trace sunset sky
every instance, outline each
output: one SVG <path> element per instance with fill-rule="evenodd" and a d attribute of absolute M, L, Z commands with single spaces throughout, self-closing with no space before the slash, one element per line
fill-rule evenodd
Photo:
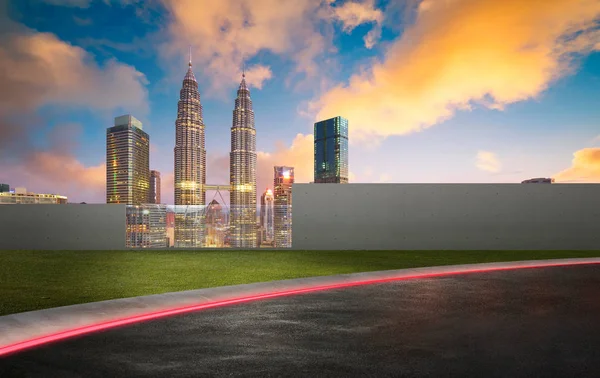
<path fill-rule="evenodd" d="M 0 0 L 0 182 L 36 192 L 66 194 L 71 202 L 105 202 L 105 135 L 115 116 L 130 114 L 141 120 L 151 142 L 151 167 L 163 175 L 163 202 L 173 203 L 173 153 L 178 95 L 187 67 L 188 46 L 192 46 L 193 70 L 198 78 L 206 128 L 207 180 L 208 184 L 226 184 L 229 178 L 228 158 L 233 106 L 244 60 L 256 117 L 259 193 L 272 184 L 274 165 L 295 166 L 296 182 L 313 181 L 313 122 L 339 115 L 349 119 L 350 182 L 431 183 L 515 183 L 531 177 L 555 177 L 557 182 L 600 182 L 600 1 L 596 0 L 217 0 Z"/>

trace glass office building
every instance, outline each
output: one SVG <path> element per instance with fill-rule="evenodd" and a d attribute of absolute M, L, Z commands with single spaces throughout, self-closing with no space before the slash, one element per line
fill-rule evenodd
<path fill-rule="evenodd" d="M 314 124 L 314 183 L 348 183 L 348 120 L 340 116 L 318 122 Z"/>
<path fill-rule="evenodd" d="M 107 129 L 106 170 L 106 203 L 136 205 L 148 203 L 150 174 L 149 163 L 149 135 L 142 130 L 142 123 L 131 115 L 125 115 L 115 118 L 114 126 Z"/>

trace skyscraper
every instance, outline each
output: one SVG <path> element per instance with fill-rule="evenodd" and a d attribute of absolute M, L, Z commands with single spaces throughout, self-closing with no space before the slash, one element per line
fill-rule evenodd
<path fill-rule="evenodd" d="M 314 124 L 314 183 L 348 183 L 348 121 L 340 116 L 318 122 Z"/>
<path fill-rule="evenodd" d="M 274 168 L 274 247 L 279 248 L 290 248 L 292 244 L 292 186 L 294 182 L 294 167 L 276 166 Z"/>
<path fill-rule="evenodd" d="M 154 204 L 161 204 L 161 181 L 160 172 L 151 169 L 150 174 L 150 179 L 149 186 L 150 184 L 149 195 L 149 203 Z"/>
<path fill-rule="evenodd" d="M 256 164 L 257 160 L 256 153 L 256 132 L 250 92 L 245 81 L 244 73 L 238 89 L 233 112 L 233 119 L 231 131 L 230 176 L 231 191 L 230 196 L 231 213 L 230 222 L 230 235 L 231 246 L 235 248 L 257 248 L 256 227 Z"/>
<path fill-rule="evenodd" d="M 178 110 L 176 122 L 176 144 L 174 149 L 175 201 L 175 205 L 205 205 L 205 191 L 203 187 L 206 183 L 206 161 L 205 138 L 205 126 L 203 120 L 198 84 L 192 69 L 191 55 L 190 54 L 189 67 L 184 78 L 178 103 Z"/>
<path fill-rule="evenodd" d="M 261 240 L 265 242 L 269 242 L 273 241 L 274 229 L 274 196 L 272 191 L 267 188 L 261 197 L 260 206 L 260 226 L 262 235 Z"/>
<path fill-rule="evenodd" d="M 174 150 L 174 174 L 176 215 L 175 224 L 175 247 L 190 247 L 199 248 L 203 246 L 203 218 L 205 201 L 206 167 L 205 130 L 202 114 L 202 108 L 197 81 L 192 70 L 191 51 L 188 70 L 184 78 L 178 103 L 178 110 L 176 122 L 176 144 Z"/>
<path fill-rule="evenodd" d="M 106 203 L 113 203 L 133 205 L 143 204 L 148 202 L 150 170 L 149 165 L 149 135 L 142 130 L 142 123 L 131 115 L 125 115 L 115 118 L 113 127 L 107 128 L 106 171 Z"/>

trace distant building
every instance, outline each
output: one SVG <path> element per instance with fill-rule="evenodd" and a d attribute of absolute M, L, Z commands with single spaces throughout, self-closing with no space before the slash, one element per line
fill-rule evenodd
<path fill-rule="evenodd" d="M 10 190 L 10 188 L 8 184 L 1 184 L 0 182 L 0 193 L 9 192 Z"/>
<path fill-rule="evenodd" d="M 66 196 L 64 196 L 53 194 L 43 194 L 27 192 L 26 188 L 19 187 L 12 191 L 6 191 L 0 192 L 0 204 L 67 204 L 68 201 Z"/>
<path fill-rule="evenodd" d="M 164 248 L 169 246 L 169 242 L 167 236 L 167 215 L 166 206 L 162 205 L 146 204 L 142 206 L 127 206 L 126 213 L 126 247 L 131 248 Z"/>
<path fill-rule="evenodd" d="M 159 172 L 155 170 L 150 170 L 149 193 L 149 203 L 154 204 L 161 204 L 161 177 Z"/>
<path fill-rule="evenodd" d="M 131 115 L 126 115 L 115 118 L 113 127 L 107 128 L 106 171 L 106 203 L 137 205 L 148 203 L 150 173 L 149 164 L 149 135 L 142 130 L 142 123 Z"/>
<path fill-rule="evenodd" d="M 294 182 L 294 167 L 276 166 L 274 168 L 274 248 L 290 248 L 292 243 L 292 186 Z"/>
<path fill-rule="evenodd" d="M 221 204 L 217 200 L 212 200 L 207 207 L 206 212 L 205 225 L 206 223 L 205 242 L 205 247 L 210 247 L 223 248 L 225 245 L 225 239 L 227 227 L 225 220 L 224 212 Z"/>
<path fill-rule="evenodd" d="M 273 191 L 267 188 L 261 197 L 260 204 L 260 210 L 259 227 L 260 239 L 261 243 L 269 243 L 273 241 L 274 235 L 274 198 Z"/>
<path fill-rule="evenodd" d="M 167 246 L 169 247 L 173 247 L 174 245 L 174 240 L 175 218 L 175 213 L 171 210 L 167 210 L 166 217 L 166 224 L 167 242 Z"/>
<path fill-rule="evenodd" d="M 318 122 L 314 124 L 314 183 L 348 183 L 348 120 L 339 116 L 330 119 Z"/>
<path fill-rule="evenodd" d="M 525 180 L 520 183 L 524 184 L 537 183 L 541 183 L 550 184 L 555 182 L 556 181 L 552 178 L 535 178 L 531 179 Z"/>

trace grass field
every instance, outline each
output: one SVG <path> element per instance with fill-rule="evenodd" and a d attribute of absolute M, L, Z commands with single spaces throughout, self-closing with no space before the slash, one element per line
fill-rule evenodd
<path fill-rule="evenodd" d="M 490 262 L 563 258 L 586 257 L 600 257 L 600 251 L 332 251 L 177 251 L 0 251 L 0 315 L 96 301 L 202 288 L 316 276 L 418 267 Z"/>

